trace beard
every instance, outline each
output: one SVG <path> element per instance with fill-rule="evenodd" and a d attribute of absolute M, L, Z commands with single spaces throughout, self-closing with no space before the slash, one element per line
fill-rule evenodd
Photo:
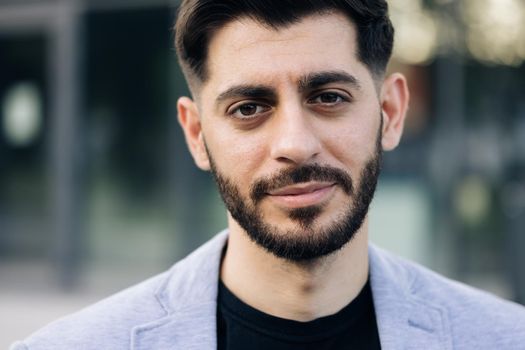
<path fill-rule="evenodd" d="M 211 172 L 219 190 L 221 197 L 233 219 L 242 227 L 252 241 L 275 256 L 292 262 L 306 262 L 326 256 L 340 249 L 350 242 L 362 225 L 367 213 L 375 191 L 381 168 L 382 151 L 380 142 L 381 138 L 381 128 L 380 128 L 374 153 L 368 160 L 360 173 L 359 182 L 356 187 L 353 179 L 346 171 L 329 166 L 317 164 L 304 165 L 297 167 L 284 169 L 275 175 L 257 180 L 251 186 L 248 199 L 243 196 L 234 182 L 219 171 L 208 149 L 206 148 L 210 162 Z M 289 219 L 296 223 L 297 228 L 288 230 L 281 229 L 278 223 L 272 223 L 265 221 L 260 209 L 260 202 L 265 199 L 270 191 L 286 186 L 310 181 L 332 182 L 341 189 L 349 199 L 349 203 L 341 214 L 329 223 L 322 226 L 316 224 L 316 220 L 325 210 L 322 204 L 290 209 L 287 213 Z"/>

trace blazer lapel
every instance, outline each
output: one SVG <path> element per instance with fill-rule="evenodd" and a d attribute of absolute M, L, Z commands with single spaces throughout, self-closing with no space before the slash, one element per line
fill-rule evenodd
<path fill-rule="evenodd" d="M 369 249 L 370 277 L 380 341 L 383 350 L 418 349 L 432 350 L 437 349 L 452 349 L 451 335 L 446 310 L 440 307 L 433 305 L 431 300 L 418 299 L 417 291 L 419 287 L 408 268 L 391 257 L 385 252 L 371 245 Z"/>
<path fill-rule="evenodd" d="M 171 349 L 192 350 L 216 350 L 216 305 L 221 255 L 227 239 L 227 232 L 224 231 L 173 267 L 165 281 L 156 293 L 156 298 L 166 312 L 166 316 L 156 321 L 135 327 L 132 331 L 130 349 L 135 350 Z"/>
<path fill-rule="evenodd" d="M 191 308 L 177 311 L 175 315 L 162 320 L 158 322 L 137 327 L 133 331 L 131 350 L 173 349 L 196 350 L 216 349 L 216 323 L 215 319 L 216 309 L 216 303 L 207 303 Z"/>

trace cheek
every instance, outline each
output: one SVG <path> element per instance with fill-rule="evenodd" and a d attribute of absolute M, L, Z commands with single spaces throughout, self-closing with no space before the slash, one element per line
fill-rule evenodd
<path fill-rule="evenodd" d="M 227 156 L 228 157 L 227 162 L 232 166 L 228 170 L 232 175 L 238 179 L 239 183 L 251 183 L 260 171 L 265 159 L 264 154 L 264 145 L 256 146 L 258 145 L 249 145 L 244 143 L 244 144 L 233 146 L 236 148 L 231 150 Z"/>
<path fill-rule="evenodd" d="M 370 123 L 370 116 L 367 118 L 354 119 L 351 123 L 346 123 L 337 127 L 333 128 L 331 134 L 326 137 L 324 143 L 328 153 L 335 157 L 337 161 L 350 170 L 361 168 L 370 158 L 375 152 L 377 136 L 379 125 L 379 115 L 376 122 Z"/>
<path fill-rule="evenodd" d="M 204 131 L 206 140 L 209 150 L 218 169 L 222 174 L 233 180 L 242 192 L 246 194 L 246 187 L 249 187 L 256 177 L 264 163 L 265 159 L 266 146 L 264 141 L 254 136 L 239 135 L 237 132 L 227 129 L 217 127 L 212 129 L 212 133 Z"/>

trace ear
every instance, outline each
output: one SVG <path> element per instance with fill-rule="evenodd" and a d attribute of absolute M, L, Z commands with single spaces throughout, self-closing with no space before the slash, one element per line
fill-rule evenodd
<path fill-rule="evenodd" d="M 177 100 L 178 120 L 183 130 L 188 147 L 197 166 L 201 169 L 206 171 L 210 169 L 210 165 L 208 155 L 206 151 L 202 130 L 200 116 L 196 103 L 188 97 L 182 97 Z"/>
<path fill-rule="evenodd" d="M 408 107 L 409 97 L 409 93 L 407 83 L 405 77 L 399 73 L 394 73 L 384 80 L 381 90 L 380 99 L 383 121 L 382 139 L 381 141 L 383 150 L 387 151 L 395 149 L 400 141 L 403 131 L 404 123 Z"/>

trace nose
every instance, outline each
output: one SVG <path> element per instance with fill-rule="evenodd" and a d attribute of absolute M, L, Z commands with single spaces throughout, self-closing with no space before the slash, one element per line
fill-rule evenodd
<path fill-rule="evenodd" d="M 289 103 L 281 108 L 275 116 L 272 133 L 271 154 L 272 159 L 282 163 L 287 163 L 291 165 L 298 165 L 310 162 L 318 156 L 321 150 L 321 143 L 313 121 L 307 111 L 303 110 L 300 104 Z"/>

